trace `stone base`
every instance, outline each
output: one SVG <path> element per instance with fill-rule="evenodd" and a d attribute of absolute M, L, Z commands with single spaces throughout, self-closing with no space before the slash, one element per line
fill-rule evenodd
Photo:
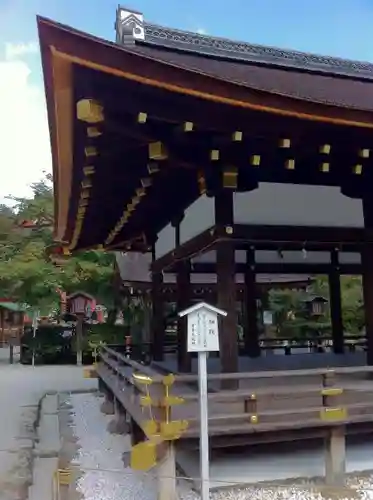
<path fill-rule="evenodd" d="M 100 411 L 105 414 L 108 415 L 113 415 L 115 412 L 114 406 L 114 402 L 107 399 L 101 404 Z"/>
<path fill-rule="evenodd" d="M 125 468 L 127 468 L 131 466 L 131 452 L 124 452 L 122 455 L 122 461 Z"/>
<path fill-rule="evenodd" d="M 127 434 L 131 431 L 130 430 L 129 426 L 124 416 L 119 416 L 121 417 L 117 417 L 111 421 L 109 423 L 107 427 L 108 432 L 112 434 Z"/>

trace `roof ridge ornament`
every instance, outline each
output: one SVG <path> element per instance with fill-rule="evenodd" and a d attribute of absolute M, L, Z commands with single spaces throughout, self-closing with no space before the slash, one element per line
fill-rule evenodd
<path fill-rule="evenodd" d="M 313 71 L 323 73 L 329 73 L 336 75 L 373 80 L 373 63 L 346 59 L 339 57 L 318 54 L 257 44 L 177 29 L 146 22 L 145 27 L 145 35 L 147 43 L 161 47 L 199 54 L 203 56 L 221 58 L 239 62 L 254 64 L 265 64 L 297 70 Z"/>
<path fill-rule="evenodd" d="M 133 43 L 137 40 L 145 41 L 145 31 L 143 14 L 127 7 L 121 6 L 119 4 L 116 13 L 116 20 L 115 24 L 116 34 L 116 42 L 119 44 L 124 44 Z"/>

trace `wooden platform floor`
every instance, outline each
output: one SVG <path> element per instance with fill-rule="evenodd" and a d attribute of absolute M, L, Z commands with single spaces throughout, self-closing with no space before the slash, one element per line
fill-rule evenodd
<path fill-rule="evenodd" d="M 339 355 L 332 353 L 307 353 L 293 354 L 288 356 L 278 353 L 264 355 L 259 358 L 239 357 L 239 372 L 258 372 L 268 370 L 292 370 L 351 366 L 364 366 L 366 363 L 366 354 L 363 350 L 358 352 Z M 166 354 L 163 362 L 153 362 L 153 366 L 167 372 L 177 373 L 177 358 L 175 354 Z M 220 362 L 219 358 L 210 357 L 208 360 L 208 373 L 220 373 Z M 192 359 L 192 373 L 197 373 L 197 359 Z"/>

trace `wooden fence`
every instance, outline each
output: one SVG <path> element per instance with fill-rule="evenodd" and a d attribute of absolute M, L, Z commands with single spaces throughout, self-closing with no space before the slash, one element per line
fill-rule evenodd
<path fill-rule="evenodd" d="M 373 366 L 322 369 L 222 374 L 212 374 L 208 376 L 209 390 L 209 433 L 212 447 L 228 447 L 248 444 L 327 437 L 327 467 L 332 483 L 344 473 L 345 439 L 346 432 L 361 433 L 373 430 Z M 162 375 L 150 366 L 145 366 L 109 348 L 103 348 L 101 359 L 97 369 L 100 385 L 109 398 L 114 398 L 124 412 L 128 413 L 133 423 L 143 434 L 143 439 L 152 437 L 164 422 L 187 422 L 180 436 L 180 445 L 197 446 L 199 433 L 197 375 Z M 230 391 L 221 386 L 235 380 L 236 388 Z M 169 402 L 170 409 L 165 416 L 165 408 Z M 137 432 L 137 440 L 142 439 Z"/>

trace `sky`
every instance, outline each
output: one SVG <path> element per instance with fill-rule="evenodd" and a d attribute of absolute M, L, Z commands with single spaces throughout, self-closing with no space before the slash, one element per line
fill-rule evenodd
<path fill-rule="evenodd" d="M 113 0 L 0 0 L 0 203 L 9 203 L 6 196 L 28 196 L 30 192 L 29 184 L 42 178 L 43 171 L 52 172 L 49 136 L 36 26 L 36 15 L 41 15 L 109 40 L 115 39 L 114 25 L 117 2 Z M 172 27 L 243 41 L 365 61 L 373 61 L 373 0 L 173 0 L 128 0 L 123 4 L 143 13 L 144 20 Z"/>

